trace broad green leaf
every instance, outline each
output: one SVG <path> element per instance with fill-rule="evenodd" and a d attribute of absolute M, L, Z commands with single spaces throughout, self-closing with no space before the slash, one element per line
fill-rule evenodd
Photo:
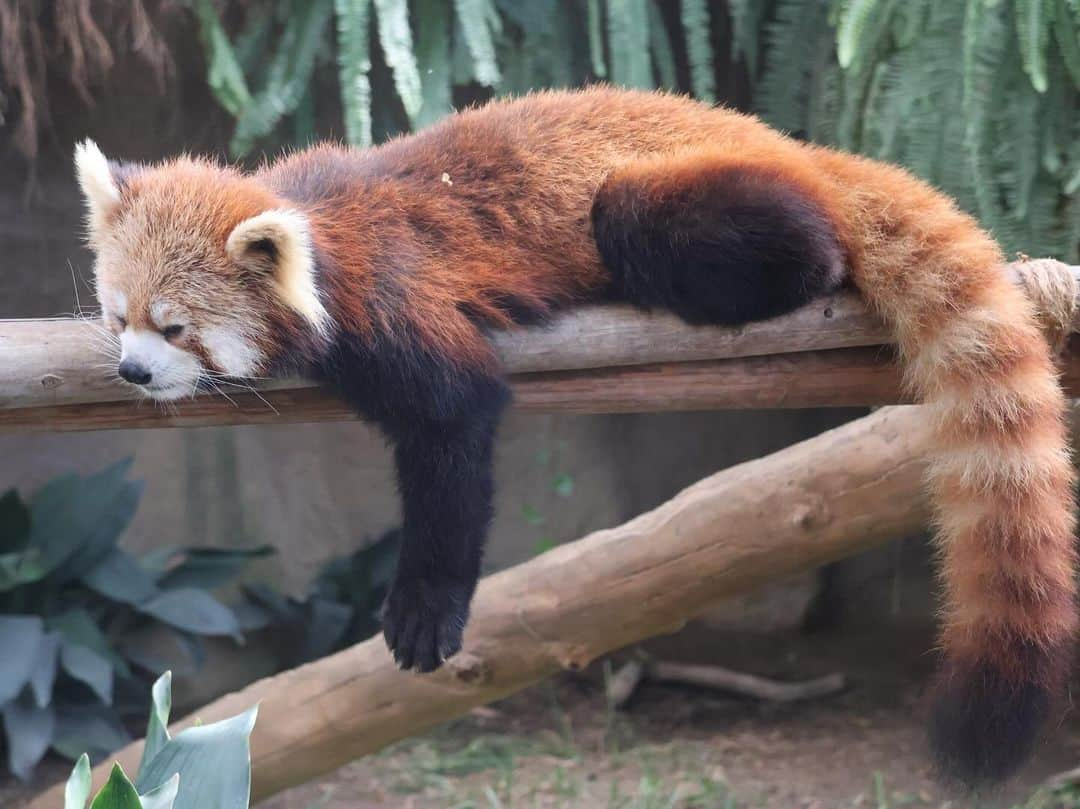
<path fill-rule="evenodd" d="M 50 616 L 47 621 L 47 629 L 59 632 L 65 640 L 71 643 L 88 647 L 99 655 L 110 661 L 116 671 L 123 676 L 130 676 L 131 672 L 127 664 L 113 648 L 101 629 L 87 610 L 80 608 L 74 608 L 58 615 Z"/>
<path fill-rule="evenodd" d="M 162 589 L 193 588 L 212 590 L 227 583 L 239 573 L 253 560 L 274 555 L 275 549 L 271 546 L 266 545 L 247 549 L 192 548 L 179 550 L 173 556 L 168 570 L 159 578 L 158 583 Z"/>
<path fill-rule="evenodd" d="M 39 644 L 32 668 L 30 683 L 35 702 L 40 707 L 44 707 L 52 701 L 53 690 L 59 666 L 59 655 L 61 643 L 61 635 L 55 631 L 43 635 Z"/>
<path fill-rule="evenodd" d="M 159 591 L 152 575 L 144 568 L 128 553 L 118 548 L 114 548 L 82 577 L 82 582 L 92 590 L 111 600 L 134 605 L 139 604 L 157 595 Z"/>
<path fill-rule="evenodd" d="M 145 784 L 144 774 L 150 761 L 156 756 L 169 740 L 168 725 L 172 707 L 171 694 L 171 688 L 172 676 L 171 672 L 166 672 L 155 682 L 152 688 L 152 700 L 143 753 L 139 768 L 138 778 Z"/>
<path fill-rule="evenodd" d="M 131 633 L 121 641 L 121 653 L 132 663 L 157 676 L 171 670 L 175 674 L 191 675 L 198 672 L 206 662 L 205 644 L 201 638 L 166 624 L 159 624 L 154 626 L 144 627 Z"/>
<path fill-rule="evenodd" d="M 89 757 L 84 753 L 79 757 L 65 786 L 65 796 L 64 809 L 84 809 L 92 791 L 92 775 Z"/>
<path fill-rule="evenodd" d="M 114 673 L 111 661 L 87 646 L 66 641 L 62 643 L 60 655 L 61 666 L 68 675 L 86 684 L 104 704 L 112 705 Z"/>
<path fill-rule="evenodd" d="M 326 656 L 337 650 L 345 636 L 354 613 L 353 609 L 349 605 L 313 596 L 308 605 L 307 635 L 302 654 L 304 662 L 316 660 Z"/>
<path fill-rule="evenodd" d="M 9 591 L 20 585 L 40 581 L 49 573 L 43 562 L 44 557 L 38 548 L 28 548 L 22 551 L 0 554 L 0 592 Z"/>
<path fill-rule="evenodd" d="M 239 636 L 239 625 L 235 616 L 231 610 L 204 590 L 192 588 L 181 588 L 165 591 L 158 596 L 138 606 L 138 610 L 179 629 L 205 636 Z"/>
<path fill-rule="evenodd" d="M 142 809 L 173 809 L 179 788 L 180 776 L 178 772 L 169 780 L 157 788 L 141 796 Z"/>
<path fill-rule="evenodd" d="M 142 805 L 137 791 L 125 774 L 120 764 L 115 763 L 108 781 L 97 795 L 91 805 L 90 809 L 142 809 Z"/>
<path fill-rule="evenodd" d="M 12 488 L 0 497 L 0 552 L 7 553 L 23 550 L 28 539 L 30 530 L 30 511 L 22 501 L 17 491 Z"/>
<path fill-rule="evenodd" d="M 179 773 L 182 779 L 173 809 L 248 809 L 250 797 L 250 755 L 249 738 L 257 717 L 257 707 L 243 714 L 214 724 L 188 728 L 167 741 L 153 757 L 142 765 L 137 784 L 142 789 L 162 783 Z M 184 778 L 185 772 L 202 774 L 198 780 L 192 781 Z"/>
<path fill-rule="evenodd" d="M 55 751 L 73 761 L 85 752 L 96 760 L 104 758 L 131 741 L 131 737 L 120 723 L 113 709 L 103 705 L 84 705 L 80 706 L 57 706 L 57 724 L 52 746 Z"/>
<path fill-rule="evenodd" d="M 412 33 L 409 22 L 408 0 L 374 0 L 379 41 L 386 61 L 391 70 L 398 95 L 411 122 L 415 123 L 423 103 L 420 76 L 413 47 Z"/>
<path fill-rule="evenodd" d="M 363 147 L 372 143 L 371 92 L 369 74 L 371 67 L 369 48 L 369 32 L 371 0 L 335 0 L 338 45 L 339 79 L 344 115 L 347 142 Z"/>
<path fill-rule="evenodd" d="M 3 707 L 3 719 L 9 768 L 20 780 L 27 780 L 52 744 L 56 727 L 56 714 L 52 705 L 42 708 L 35 705 L 29 700 L 21 699 L 10 702 Z"/>
<path fill-rule="evenodd" d="M 222 26 L 212 0 L 196 0 L 195 5 L 196 14 L 198 18 L 203 46 L 209 62 L 207 81 L 214 95 L 224 108 L 234 116 L 239 116 L 251 101 L 251 96 L 236 54 L 229 39 Z"/>
<path fill-rule="evenodd" d="M 0 705 L 6 704 L 16 698 L 30 680 L 39 647 L 44 636 L 44 625 L 42 619 L 36 616 L 23 616 L 8 615 L 0 617 L 0 697 Z"/>
<path fill-rule="evenodd" d="M 60 583 L 76 578 L 107 554 L 113 547 L 134 516 L 143 485 L 126 479 L 131 463 L 130 457 L 90 477 L 64 476 L 45 485 L 31 500 L 31 545 L 42 553 L 41 565 L 48 571 L 54 571 Z"/>

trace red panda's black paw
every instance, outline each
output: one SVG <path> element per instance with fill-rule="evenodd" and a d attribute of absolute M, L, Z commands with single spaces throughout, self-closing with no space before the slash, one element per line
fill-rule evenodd
<path fill-rule="evenodd" d="M 438 669 L 443 662 L 461 649 L 463 632 L 468 615 L 470 589 L 455 582 L 432 581 L 424 579 L 399 579 L 391 589 L 382 610 L 383 633 L 387 644 L 399 668 L 424 673 Z"/>

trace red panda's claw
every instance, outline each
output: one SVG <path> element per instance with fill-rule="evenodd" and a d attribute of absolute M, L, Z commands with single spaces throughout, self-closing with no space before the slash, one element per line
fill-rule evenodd
<path fill-rule="evenodd" d="M 422 579 L 399 579 L 394 585 L 383 607 L 382 614 L 384 638 L 399 668 L 424 673 L 435 671 L 443 662 L 461 649 L 463 631 L 468 612 L 468 589 L 455 582 L 434 582 Z"/>

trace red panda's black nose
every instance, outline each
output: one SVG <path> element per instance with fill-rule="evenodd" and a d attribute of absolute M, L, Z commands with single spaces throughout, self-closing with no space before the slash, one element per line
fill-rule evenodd
<path fill-rule="evenodd" d="M 120 362 L 118 369 L 119 375 L 125 380 L 134 384 L 144 385 L 150 382 L 152 378 L 151 373 L 141 365 L 129 359 L 125 359 Z"/>

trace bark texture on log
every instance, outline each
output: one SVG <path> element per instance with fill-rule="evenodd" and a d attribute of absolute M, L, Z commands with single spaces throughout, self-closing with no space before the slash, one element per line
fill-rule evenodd
<path fill-rule="evenodd" d="M 398 672 L 380 636 L 321 661 L 256 683 L 205 707 L 180 725 L 219 720 L 261 701 L 260 717 L 253 736 L 254 798 L 260 799 L 333 770 L 347 762 L 533 684 L 560 669 L 579 669 L 600 655 L 653 635 L 671 632 L 721 598 L 748 591 L 763 582 L 813 568 L 919 528 L 927 517 L 922 491 L 922 456 L 929 440 L 929 425 L 918 407 L 890 407 L 772 455 L 724 470 L 690 487 L 665 504 L 621 526 L 600 531 L 485 579 L 478 590 L 463 652 L 432 676 Z M 31 809 L 53 809 L 62 803 L 62 791 L 54 788 L 31 803 Z M 142 747 L 136 743 L 118 754 L 127 772 L 135 771 Z M 107 773 L 103 764 L 94 775 L 99 782 Z"/>
<path fill-rule="evenodd" d="M 640 313 L 623 306 L 589 307 L 565 313 L 548 326 L 501 332 L 492 338 L 514 385 L 516 406 L 524 410 L 585 413 L 645 412 L 719 409 L 880 405 L 905 401 L 883 327 L 852 292 L 842 292 L 820 300 L 786 316 L 736 327 L 691 327 L 666 312 Z M 162 408 L 150 402 L 137 403 L 116 378 L 99 325 L 72 320 L 0 321 L 0 430 L 68 430 L 332 421 L 355 418 L 342 402 L 302 380 L 279 380 L 260 386 L 260 394 L 229 388 L 230 399 L 203 395 Z M 1072 350 L 1065 357 L 1065 384 L 1071 394 L 1080 394 L 1080 362 Z M 1024 262 L 1008 267 L 1019 282 L 1027 278 Z M 1080 269 L 1050 262 L 1059 270 L 1080 278 Z"/>

